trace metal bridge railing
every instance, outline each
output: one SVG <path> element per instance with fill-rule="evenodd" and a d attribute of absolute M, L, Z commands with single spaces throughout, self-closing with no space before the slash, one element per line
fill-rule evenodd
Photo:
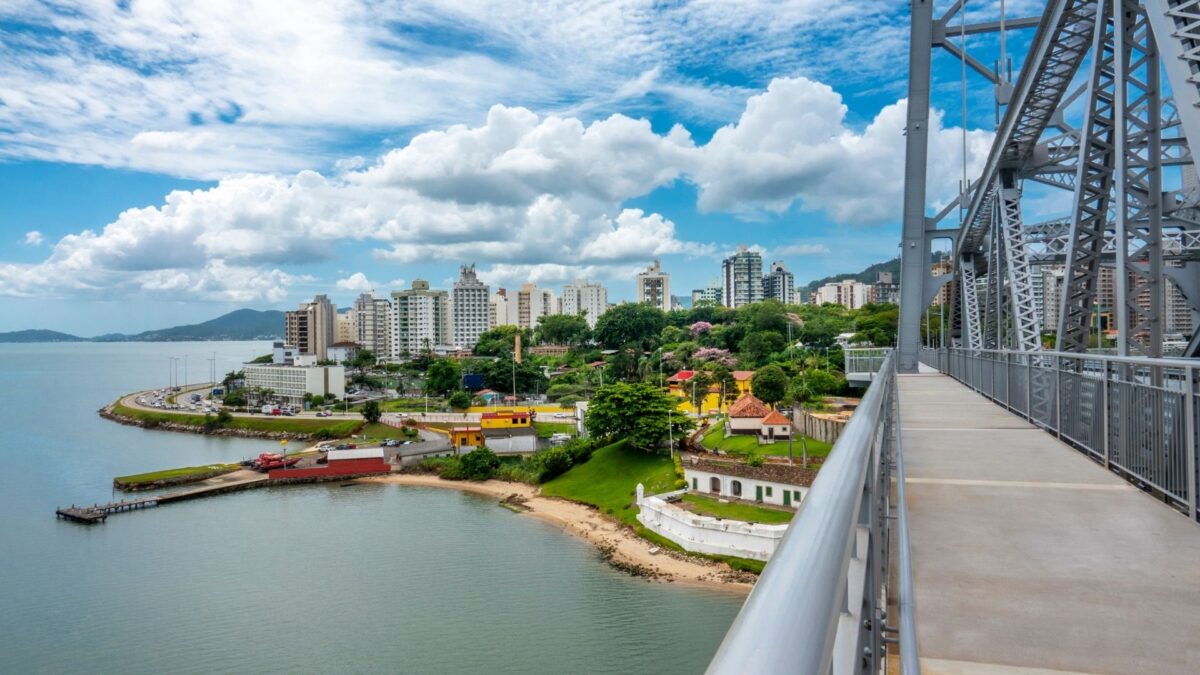
<path fill-rule="evenodd" d="M 877 373 L 883 368 L 885 360 L 892 351 L 891 347 L 870 347 L 868 348 L 847 348 L 843 350 L 844 358 L 844 372 L 848 374 L 853 373 L 861 374 L 866 373 L 872 374 Z"/>
<path fill-rule="evenodd" d="M 894 357 L 888 354 L 862 401 L 828 457 L 775 553 L 710 663 L 708 673 L 795 673 L 844 675 L 880 672 L 885 660 L 885 644 L 898 642 L 893 633 L 900 632 L 899 643 L 910 652 L 901 656 L 902 674 L 918 674 L 906 513 L 904 509 Z M 887 625 L 892 522 L 896 522 L 895 542 L 899 565 L 897 570 L 899 629 Z M 897 472 L 897 499 L 892 498 L 892 466 Z"/>
<path fill-rule="evenodd" d="M 1198 438 L 1197 420 L 1200 415 L 1200 363 L 1188 360 L 1139 358 L 1057 352 L 1019 352 L 1002 350 L 924 349 L 921 361 L 951 376 L 1013 412 L 1042 427 L 1132 483 L 1188 514 L 1195 522 L 1200 501 L 1197 494 Z"/>

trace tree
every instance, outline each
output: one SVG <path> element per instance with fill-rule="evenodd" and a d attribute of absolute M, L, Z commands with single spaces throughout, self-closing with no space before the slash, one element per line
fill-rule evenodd
<path fill-rule="evenodd" d="M 231 385 L 236 381 L 244 379 L 244 375 L 243 371 L 229 371 L 224 377 L 221 384 L 228 390 Z"/>
<path fill-rule="evenodd" d="M 544 392 L 547 387 L 547 382 L 540 369 L 528 361 L 515 365 L 511 355 L 501 357 L 486 366 L 484 372 L 484 384 L 489 388 L 499 391 L 511 391 L 513 387 L 514 369 L 517 392 L 531 393 L 535 392 Z"/>
<path fill-rule="evenodd" d="M 371 400 L 364 404 L 361 414 L 367 422 L 373 424 L 378 423 L 382 415 L 381 409 L 377 401 Z"/>
<path fill-rule="evenodd" d="M 680 438 L 693 426 L 690 418 L 675 411 L 678 399 L 663 392 L 653 385 L 645 383 L 615 383 L 599 388 L 591 401 L 584 420 L 589 433 L 597 438 L 626 439 L 635 448 L 651 451 L 658 450 L 674 428 L 675 438 Z"/>
<path fill-rule="evenodd" d="M 702 413 L 703 404 L 709 393 L 709 388 L 714 382 L 710 374 L 705 371 L 701 370 L 696 372 L 687 384 L 690 389 L 689 394 L 690 400 L 697 413 Z"/>
<path fill-rule="evenodd" d="M 499 459 L 495 453 L 486 447 L 479 447 L 460 457 L 460 464 L 464 475 L 467 479 L 479 481 L 487 480 L 493 477 L 496 470 L 500 465 Z"/>
<path fill-rule="evenodd" d="M 466 392 L 460 390 L 451 395 L 448 402 L 452 408 L 460 409 L 464 409 L 469 407 L 471 403 L 471 396 Z"/>
<path fill-rule="evenodd" d="M 750 332 L 739 344 L 739 350 L 748 365 L 756 367 L 765 363 L 769 356 L 785 349 L 787 344 L 785 338 L 780 333 L 773 331 Z"/>
<path fill-rule="evenodd" d="M 551 344 L 573 346 L 577 346 L 589 340 L 591 336 L 591 330 L 583 315 L 563 315 L 546 315 L 539 318 L 535 338 L 539 344 Z"/>
<path fill-rule="evenodd" d="M 437 359 L 431 363 L 426 373 L 425 384 L 425 390 L 429 394 L 444 396 L 460 389 L 462 381 L 462 373 L 461 368 L 457 362 L 451 359 Z"/>
<path fill-rule="evenodd" d="M 479 356 L 498 357 L 506 354 L 511 355 L 514 349 L 515 335 L 519 333 L 522 335 L 522 347 L 523 351 L 529 345 L 531 336 L 530 331 L 511 325 L 502 325 L 481 334 L 478 339 L 474 348 L 474 355 Z"/>
<path fill-rule="evenodd" d="M 843 385 L 843 381 L 833 374 L 824 370 L 807 370 L 802 375 L 807 381 L 810 390 L 815 396 L 820 396 L 832 394 L 841 389 Z"/>
<path fill-rule="evenodd" d="M 355 368 L 363 369 L 372 367 L 376 364 L 377 359 L 374 353 L 367 349 L 360 349 L 351 363 Z"/>
<path fill-rule="evenodd" d="M 773 365 L 768 365 L 758 370 L 751 379 L 751 387 L 756 397 L 769 405 L 774 405 L 785 399 L 789 384 L 789 379 L 780 367 Z"/>
<path fill-rule="evenodd" d="M 650 305 L 629 303 L 616 306 L 599 317 L 593 335 L 596 341 L 610 349 L 620 348 L 630 343 L 636 343 L 641 349 L 651 349 L 655 338 L 659 336 L 667 322 L 662 310 Z"/>

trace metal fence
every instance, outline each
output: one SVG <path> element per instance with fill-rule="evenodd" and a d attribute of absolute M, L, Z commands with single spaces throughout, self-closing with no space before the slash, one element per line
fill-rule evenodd
<path fill-rule="evenodd" d="M 1000 405 L 1043 428 L 1146 491 L 1197 519 L 1198 416 L 1200 400 L 1200 363 L 1176 359 L 1156 359 L 1056 352 L 1017 352 L 1001 350 L 924 349 L 921 362 L 951 376 Z"/>
<path fill-rule="evenodd" d="M 841 675 L 879 673 L 885 662 L 885 644 L 898 642 L 910 652 L 901 658 L 901 673 L 918 674 L 906 514 L 902 500 L 892 498 L 892 472 L 904 470 L 898 456 L 898 406 L 893 356 L 886 355 L 877 376 L 827 459 L 785 535 L 710 664 L 708 673 L 801 673 Z M 888 584 L 893 534 L 898 562 L 898 598 Z M 899 627 L 888 625 L 887 603 L 891 594 L 900 612 Z"/>
<path fill-rule="evenodd" d="M 879 372 L 883 367 L 885 360 L 892 351 L 891 347 L 872 347 L 868 348 L 848 348 L 843 350 L 844 360 L 844 372 L 848 374 L 873 374 Z"/>

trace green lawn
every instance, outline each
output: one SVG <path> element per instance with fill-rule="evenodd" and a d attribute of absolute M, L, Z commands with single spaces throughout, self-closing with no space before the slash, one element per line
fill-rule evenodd
<path fill-rule="evenodd" d="M 653 454 L 630 448 L 622 441 L 596 450 L 589 461 L 572 468 L 562 475 L 544 484 L 542 488 L 543 494 L 560 497 L 591 505 L 629 525 L 637 527 L 636 487 L 639 482 L 645 485 L 645 494 L 654 494 L 673 490 L 676 479 L 672 460 L 666 454 Z"/>
<path fill-rule="evenodd" d="M 242 468 L 237 464 L 214 464 L 202 466 L 185 467 L 118 477 L 114 481 L 125 485 L 135 485 L 173 478 L 184 478 L 189 476 L 216 473 L 227 473 Z"/>
<path fill-rule="evenodd" d="M 227 428 L 294 433 L 315 434 L 326 429 L 332 437 L 345 437 L 353 433 L 363 422 L 362 417 L 332 418 L 298 418 L 282 416 L 266 416 L 262 417 L 235 417 L 225 426 Z M 175 423 L 200 427 L 204 425 L 204 416 L 165 412 L 153 412 L 130 408 L 117 403 L 113 407 L 114 413 L 149 422 L 166 423 Z"/>
<path fill-rule="evenodd" d="M 686 503 L 685 508 L 699 514 L 725 519 L 766 524 L 779 524 L 791 522 L 794 512 L 787 510 L 753 505 L 735 502 L 722 503 L 718 500 L 708 496 L 694 493 L 686 493 L 681 500 Z"/>
<path fill-rule="evenodd" d="M 366 436 L 365 442 L 377 442 L 386 439 L 407 440 L 416 438 L 415 430 L 411 436 L 402 429 L 379 423 L 374 424 L 367 424 L 357 432 L 356 436 Z"/>
<path fill-rule="evenodd" d="M 574 423 L 548 422 L 538 422 L 536 421 L 532 423 L 539 438 L 549 438 L 556 433 L 565 433 L 574 436 L 577 434 L 577 429 Z"/>
<path fill-rule="evenodd" d="M 749 456 L 760 455 L 788 456 L 788 441 L 783 441 L 770 444 L 760 445 L 756 436 L 747 434 L 734 435 L 727 438 L 723 437 L 725 421 L 720 421 L 706 432 L 702 440 L 702 445 L 710 451 L 719 450 L 729 453 Z M 826 457 L 833 446 L 827 443 L 808 438 L 807 443 L 809 457 Z M 792 443 L 794 456 L 799 458 L 804 450 L 799 436 L 798 436 Z"/>

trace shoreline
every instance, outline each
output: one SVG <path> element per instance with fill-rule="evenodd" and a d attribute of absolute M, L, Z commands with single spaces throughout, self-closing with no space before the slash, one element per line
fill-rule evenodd
<path fill-rule="evenodd" d="M 638 536 L 622 524 L 605 517 L 593 507 L 557 498 L 542 496 L 539 489 L 527 484 L 493 480 L 478 482 L 444 480 L 434 475 L 393 473 L 389 475 L 358 478 L 360 482 L 394 484 L 415 487 L 428 487 L 457 490 L 492 497 L 511 506 L 516 510 L 553 525 L 592 544 L 609 564 L 634 576 L 661 583 L 670 583 L 748 594 L 754 586 L 745 580 L 754 576 L 748 573 L 735 571 L 723 563 L 696 558 L 660 547 Z"/>

